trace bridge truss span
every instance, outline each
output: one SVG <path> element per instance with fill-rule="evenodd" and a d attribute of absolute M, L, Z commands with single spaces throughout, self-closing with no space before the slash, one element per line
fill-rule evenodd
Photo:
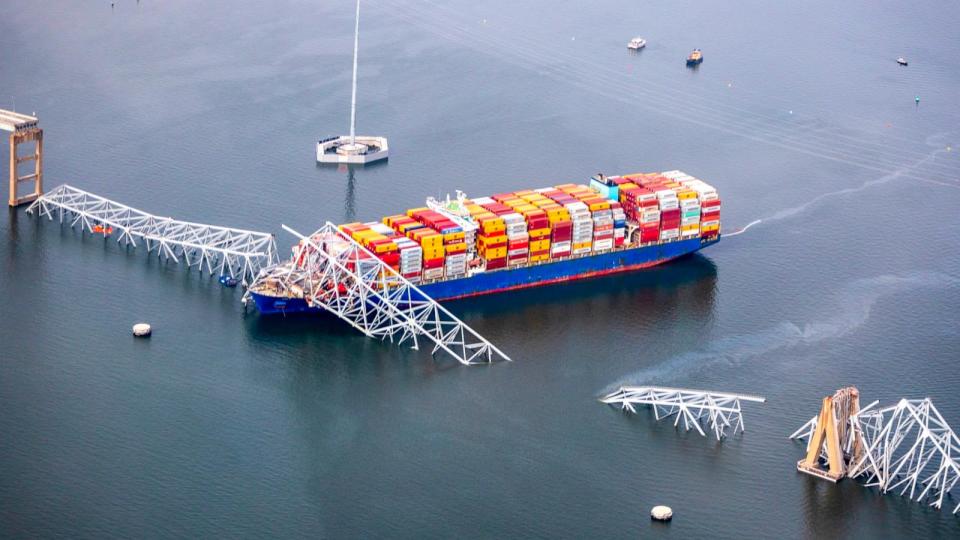
<path fill-rule="evenodd" d="M 423 338 L 433 343 L 433 355 L 442 350 L 465 365 L 509 359 L 503 352 L 396 271 L 330 222 L 307 237 L 286 226 L 282 227 L 300 239 L 290 263 L 278 265 L 260 274 L 247 293 L 265 291 L 301 298 L 311 307 L 321 308 L 333 314 L 367 336 L 400 344 L 409 343 L 415 351 Z"/>
<path fill-rule="evenodd" d="M 277 261 L 276 244 L 273 235 L 266 233 L 176 220 L 169 217 L 160 217 L 65 184 L 40 196 L 26 211 L 53 219 L 56 215 L 61 223 L 68 222 L 71 227 L 78 226 L 91 233 L 117 237 L 117 242 L 136 247 L 141 240 L 149 253 L 156 250 L 157 254 L 179 263 L 182 259 L 189 267 L 196 266 L 211 273 L 231 274 L 245 282 L 257 275 L 261 269 Z"/>
<path fill-rule="evenodd" d="M 700 390 L 646 386 L 625 386 L 601 398 L 601 402 L 613 405 L 620 405 L 621 409 L 636 413 L 636 405 L 650 405 L 657 420 L 675 416 L 674 424 L 675 428 L 683 418 L 685 430 L 695 429 L 703 436 L 707 436 L 700 424 L 704 423 L 714 434 L 718 440 L 724 438 L 726 428 L 731 427 L 734 434 L 738 431 L 744 432 L 744 427 L 741 411 L 741 401 L 764 403 L 766 398 L 757 396 Z"/>

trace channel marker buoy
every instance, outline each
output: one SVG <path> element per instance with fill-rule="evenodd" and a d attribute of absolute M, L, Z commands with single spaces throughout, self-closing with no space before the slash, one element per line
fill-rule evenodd
<path fill-rule="evenodd" d="M 139 337 L 147 337 L 151 335 L 152 329 L 150 325 L 146 323 L 138 323 L 133 325 L 132 330 L 134 336 Z"/>
<path fill-rule="evenodd" d="M 651 518 L 658 521 L 670 521 L 672 517 L 672 509 L 667 506 L 659 505 L 652 508 L 651 513 Z"/>

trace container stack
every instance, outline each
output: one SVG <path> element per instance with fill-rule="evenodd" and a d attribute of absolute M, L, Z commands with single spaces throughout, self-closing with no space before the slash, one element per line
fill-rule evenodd
<path fill-rule="evenodd" d="M 421 246 L 409 238 L 401 237 L 395 240 L 399 250 L 399 271 L 403 277 L 413 283 L 419 283 L 422 277 L 423 261 L 423 250 Z"/>
<path fill-rule="evenodd" d="M 445 254 L 442 235 L 428 228 L 424 227 L 410 231 L 408 237 L 419 244 L 422 249 L 423 269 L 421 278 L 425 281 L 434 280 L 443 278 L 444 274 L 444 266 Z"/>
<path fill-rule="evenodd" d="M 611 202 L 610 204 L 613 221 L 614 241 L 614 247 L 621 247 L 625 244 L 626 236 L 626 216 L 624 210 L 619 202 Z"/>
<path fill-rule="evenodd" d="M 680 171 L 607 177 L 599 174 L 590 179 L 590 187 L 571 183 L 533 190 L 523 190 L 465 201 L 466 219 L 476 224 L 475 228 L 445 213 L 425 208 L 410 209 L 405 215 L 386 216 L 380 223 L 352 223 L 340 226 L 342 231 L 413 283 L 465 277 L 473 268 L 489 271 L 527 264 L 538 264 L 565 257 L 695 238 L 713 239 L 720 234 L 720 198 L 712 186 Z M 637 233 L 628 239 L 626 232 L 634 227 Z"/>
<path fill-rule="evenodd" d="M 508 214 L 501 215 L 506 227 L 507 245 L 507 265 L 513 265 L 522 264 L 528 262 L 529 252 L 529 236 L 526 223 L 522 215 L 516 212 Z"/>
<path fill-rule="evenodd" d="M 680 238 L 684 239 L 699 236 L 700 232 L 701 207 L 696 191 L 686 187 L 675 188 L 680 205 L 681 215 L 680 234 Z"/>
<path fill-rule="evenodd" d="M 590 205 L 593 223 L 593 251 L 605 251 L 613 248 L 614 240 L 614 222 L 612 212 L 609 207 L 609 202 L 605 200 L 602 204 L 598 203 L 594 203 Z"/>
<path fill-rule="evenodd" d="M 526 222 L 529 239 L 529 263 L 545 261 L 550 258 L 550 243 L 551 227 L 546 212 L 539 209 L 529 211 L 524 214 Z"/>
<path fill-rule="evenodd" d="M 571 237 L 572 245 L 572 254 L 576 255 L 589 253 L 592 249 L 593 233 L 593 220 L 589 209 L 585 203 L 579 202 L 568 203 L 565 206 L 571 218 L 572 228 L 572 233 Z"/>

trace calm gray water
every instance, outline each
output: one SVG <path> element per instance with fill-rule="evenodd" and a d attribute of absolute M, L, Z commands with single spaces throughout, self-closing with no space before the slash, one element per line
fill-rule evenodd
<path fill-rule="evenodd" d="M 368 340 L 338 322 L 320 318 L 266 319 L 242 311 L 238 290 L 223 289 L 211 278 L 14 210 L 0 222 L 0 531 L 7 537 L 240 537 L 903 538 L 960 536 L 960 517 L 844 480 L 835 486 L 795 472 L 803 448 L 786 437 L 816 412 L 821 397 L 844 385 L 858 385 L 865 401 L 930 396 L 950 423 L 960 430 L 960 256 L 960 109 L 956 3 L 850 2 L 545 2 L 384 0 L 363 5 L 359 126 L 362 133 L 389 135 L 393 153 L 388 165 L 350 171 L 315 166 L 314 140 L 347 130 L 352 2 L 116 2 L 6 1 L 0 19 L 0 106 L 39 112 L 46 135 L 48 188 L 66 182 L 153 212 L 193 220 L 276 232 L 283 251 L 292 241 L 279 224 L 307 231 L 327 220 L 375 219 L 459 188 L 476 195 L 581 180 L 591 174 L 683 168 L 720 188 L 726 231 L 763 220 L 701 254 L 648 272 L 450 304 L 454 310 L 516 361 L 468 369 L 441 358 Z M 623 381 L 758 393 L 769 401 L 746 409 L 747 433 L 721 442 L 601 406 L 596 397 Z M 671 504 L 677 517 L 667 527 L 650 522 L 647 511 L 655 504 Z M 141 319 L 156 327 L 151 340 L 131 339 L 128 328 Z M 705 51 L 698 70 L 685 69 L 682 58 L 695 46 Z M 638 54 L 628 54 L 624 43 L 638 33 L 651 43 Z"/>

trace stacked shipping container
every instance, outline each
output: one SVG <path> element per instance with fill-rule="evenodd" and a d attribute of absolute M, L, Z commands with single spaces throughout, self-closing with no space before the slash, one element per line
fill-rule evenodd
<path fill-rule="evenodd" d="M 591 178 L 589 187 L 570 183 L 536 190 L 524 190 L 465 201 L 464 207 L 470 215 L 461 217 L 476 225 L 475 229 L 458 225 L 450 215 L 427 208 L 414 208 L 400 215 L 384 217 L 382 223 L 350 223 L 339 228 L 409 280 L 416 282 L 465 277 L 471 268 L 490 271 L 523 264 L 541 264 L 559 258 L 698 237 L 712 239 L 719 235 L 720 200 L 715 189 L 704 182 L 679 171 L 609 177 L 600 175 Z M 627 238 L 628 229 L 634 232 Z"/>

